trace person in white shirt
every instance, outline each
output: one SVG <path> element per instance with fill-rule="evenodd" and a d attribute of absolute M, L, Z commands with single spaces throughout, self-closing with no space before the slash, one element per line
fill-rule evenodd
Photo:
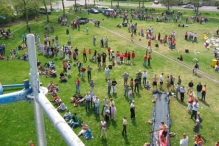
<path fill-rule="evenodd" d="M 116 107 L 113 105 L 112 105 L 110 113 L 111 113 L 111 119 L 115 121 L 116 121 L 116 115 L 115 117 L 116 113 Z"/>
<path fill-rule="evenodd" d="M 199 106 L 198 100 L 194 100 L 193 102 L 193 106 L 192 110 L 191 119 L 192 119 L 194 115 L 196 121 L 197 117 L 197 113 Z"/>
<path fill-rule="evenodd" d="M 108 79 L 110 75 L 110 70 L 108 66 L 105 68 L 105 73 L 106 79 Z"/>
<path fill-rule="evenodd" d="M 185 101 L 184 100 L 186 90 L 184 86 L 180 87 L 180 94 L 181 102 Z"/>
<path fill-rule="evenodd" d="M 104 109 L 107 104 L 108 106 L 108 101 L 106 96 L 103 100 L 102 113 L 103 114 Z"/>
<path fill-rule="evenodd" d="M 96 96 L 95 100 L 94 101 L 95 111 L 98 115 L 99 113 L 99 108 L 100 102 L 98 97 Z"/>
<path fill-rule="evenodd" d="M 180 141 L 180 146 L 188 146 L 189 137 L 188 139 L 188 137 L 184 132 L 183 137 Z"/>
<path fill-rule="evenodd" d="M 143 75 L 143 85 L 145 86 L 146 85 L 146 81 L 148 76 L 148 74 L 146 70 L 144 70 L 142 77 Z"/>
<path fill-rule="evenodd" d="M 90 98 L 89 91 L 85 97 L 86 105 L 86 110 L 87 112 L 90 108 L 91 96 Z"/>
<path fill-rule="evenodd" d="M 127 133 L 127 129 L 126 131 L 127 127 L 127 123 L 128 125 L 127 118 L 128 117 L 124 116 L 123 121 L 123 128 L 122 133 L 123 137 L 125 133 L 126 136 Z"/>
<path fill-rule="evenodd" d="M 134 100 L 132 100 L 132 102 L 130 106 L 131 118 L 132 119 L 136 118 L 135 117 L 135 107 Z"/>
<path fill-rule="evenodd" d="M 100 123 L 100 126 L 101 134 L 100 138 L 104 138 L 103 137 L 107 138 L 107 134 L 106 130 L 107 132 L 106 127 L 106 122 L 103 117 Z"/>
<path fill-rule="evenodd" d="M 164 81 L 163 78 L 163 73 L 161 73 L 160 78 L 160 89 L 162 89 L 163 81 Z"/>

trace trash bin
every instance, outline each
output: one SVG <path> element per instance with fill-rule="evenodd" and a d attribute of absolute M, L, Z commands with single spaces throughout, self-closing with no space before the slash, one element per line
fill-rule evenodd
<path fill-rule="evenodd" d="M 214 67 L 215 67 L 215 66 L 217 62 L 217 60 L 216 59 L 212 59 L 212 65 L 210 66 Z"/>

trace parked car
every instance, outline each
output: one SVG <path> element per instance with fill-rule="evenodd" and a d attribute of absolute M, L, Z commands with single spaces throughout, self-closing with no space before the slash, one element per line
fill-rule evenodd
<path fill-rule="evenodd" d="M 190 4 L 186 4 L 188 5 L 184 5 L 183 8 L 185 8 L 194 9 L 194 5 Z"/>
<path fill-rule="evenodd" d="M 159 0 L 154 0 L 154 4 L 159 4 Z"/>
<path fill-rule="evenodd" d="M 87 18 L 81 18 L 77 19 L 77 22 L 80 24 L 85 24 L 89 22 L 89 19 Z"/>
<path fill-rule="evenodd" d="M 76 3 L 76 7 L 80 7 L 84 6 L 84 4 L 78 3 Z"/>
<path fill-rule="evenodd" d="M 92 8 L 88 11 L 90 11 L 90 13 L 97 14 L 100 12 L 97 10 L 98 9 Z"/>
<path fill-rule="evenodd" d="M 42 7 L 39 8 L 39 13 L 46 14 L 46 12 L 49 14 L 51 14 L 51 12 L 50 8 L 46 7 L 48 8 Z"/>

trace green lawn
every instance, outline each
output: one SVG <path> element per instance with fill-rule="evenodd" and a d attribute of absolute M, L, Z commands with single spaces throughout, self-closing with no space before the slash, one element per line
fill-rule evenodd
<path fill-rule="evenodd" d="M 150 141 L 150 137 L 149 133 L 151 125 L 146 122 L 151 118 L 152 106 L 153 108 L 151 91 L 147 91 L 142 88 L 139 94 L 135 94 L 134 98 L 136 105 L 136 121 L 132 122 L 130 118 L 129 104 L 127 99 L 123 95 L 123 82 L 122 75 L 126 70 L 133 78 L 138 70 L 147 70 L 150 82 L 152 82 L 152 78 L 155 73 L 159 75 L 163 72 L 165 77 L 171 74 L 176 78 L 179 74 L 182 79 L 182 83 L 185 87 L 191 79 L 194 81 L 195 86 L 200 82 L 207 85 L 207 93 L 206 102 L 199 101 L 200 105 L 199 110 L 203 118 L 202 126 L 200 131 L 204 138 L 206 145 L 211 146 L 218 140 L 217 131 L 219 117 L 217 113 L 218 109 L 216 102 L 218 85 L 202 76 L 196 76 L 192 74 L 193 58 L 199 59 L 200 69 L 218 80 L 218 74 L 210 67 L 213 56 L 212 50 L 206 50 L 203 45 L 202 33 L 206 32 L 210 32 L 212 37 L 218 27 L 218 20 L 214 19 L 201 25 L 197 23 L 191 23 L 188 28 L 179 28 L 175 22 L 159 23 L 148 21 L 133 20 L 133 23 L 138 23 L 138 31 L 142 27 L 146 28 L 152 26 L 156 34 L 160 32 L 162 37 L 166 34 L 170 34 L 172 30 L 176 31 L 176 41 L 177 45 L 176 49 L 172 51 L 160 43 L 159 48 L 154 48 L 155 42 L 152 42 L 153 51 L 151 63 L 151 67 L 144 68 L 142 64 L 145 52 L 145 48 L 138 45 L 139 44 L 146 46 L 148 41 L 138 36 L 134 36 L 134 43 L 130 43 L 130 35 L 126 28 L 117 29 L 116 25 L 123 22 L 121 18 L 112 19 L 104 17 L 102 14 L 96 15 L 91 14 L 89 17 L 101 20 L 101 25 L 105 28 L 97 28 L 91 23 L 82 26 L 80 31 L 70 29 L 70 34 L 73 40 L 73 48 L 77 45 L 80 51 L 79 58 L 82 62 L 82 48 L 90 48 L 99 52 L 107 51 L 107 48 L 99 48 L 99 41 L 100 37 L 109 36 L 109 46 L 116 51 L 125 52 L 126 50 L 135 51 L 137 57 L 134 66 L 126 65 L 116 65 L 111 71 L 111 78 L 116 78 L 118 85 L 118 95 L 109 97 L 114 98 L 117 109 L 116 122 L 111 121 L 107 124 L 108 140 L 100 140 L 99 122 L 102 116 L 98 117 L 92 111 L 85 113 L 85 106 L 74 107 L 69 101 L 70 97 L 75 93 L 75 87 L 74 82 L 78 75 L 76 65 L 72 70 L 72 75 L 67 83 L 59 83 L 60 88 L 59 95 L 72 113 L 76 112 L 88 124 L 92 131 L 94 139 L 90 140 L 86 140 L 81 137 L 86 146 L 102 145 L 105 146 L 121 146 L 125 145 L 138 146 Z M 37 144 L 36 132 L 34 122 L 33 105 L 25 101 L 0 106 L 0 124 L 2 128 L 0 135 L 0 145 L 15 145 L 17 146 L 28 145 L 28 140 L 33 139 L 34 143 Z M 171 131 L 176 133 L 175 137 L 171 139 L 171 145 L 178 145 L 183 133 L 187 133 L 190 139 L 189 145 L 193 144 L 193 139 L 194 133 L 192 130 L 194 125 L 194 121 L 190 120 L 190 116 L 187 110 L 187 96 L 184 104 L 172 97 L 170 103 L 171 127 Z M 0 82 L 3 84 L 21 83 L 24 79 L 29 79 L 29 63 L 21 60 L 0 61 L 1 70 L 0 71 Z M 107 94 L 107 85 L 105 81 L 105 75 L 103 70 L 97 70 L 97 64 L 89 62 L 84 62 L 85 66 L 90 65 L 94 68 L 92 72 L 92 77 L 96 84 L 94 91 L 97 96 L 102 100 Z M 45 115 L 45 124 L 47 143 L 48 146 L 62 146 L 66 144 L 57 132 Z M 0 43 L 5 42 L 7 46 L 7 53 L 9 56 L 9 50 L 14 48 L 22 43 L 21 34 L 26 31 L 23 23 L 11 26 L 11 30 L 16 30 L 16 39 L 0 40 Z M 66 27 L 57 24 L 57 16 L 62 14 L 54 12 L 50 17 L 52 22 L 55 26 L 55 32 L 49 35 L 58 35 L 62 45 L 66 44 L 68 37 L 65 33 Z M 44 26 L 49 25 L 45 22 L 37 24 L 31 20 L 31 25 L 32 33 L 39 33 L 42 43 L 44 32 Z M 181 53 L 184 58 L 183 62 L 191 66 L 190 70 L 161 56 L 157 53 L 161 53 L 166 56 L 176 59 Z M 185 31 L 193 31 L 198 33 L 198 43 L 186 42 L 184 38 Z M 121 133 L 122 129 L 122 117 L 128 115 L 128 133 L 127 137 L 122 137 Z M 58 73 L 62 71 L 61 59 L 57 60 L 38 55 L 38 59 L 43 63 L 53 59 L 56 63 Z M 48 78 L 42 75 L 39 80 L 46 86 L 52 80 L 58 84 L 58 78 L 54 79 Z M 81 82 L 81 93 L 84 94 L 89 90 L 89 86 L 86 75 L 86 80 Z M 97 37 L 97 46 L 92 46 L 92 37 L 95 33 Z M 127 40 L 104 29 L 107 28 L 128 38 Z M 72 13 L 68 17 L 70 21 L 76 17 Z M 86 35 L 86 26 L 89 26 L 89 35 Z M 185 48 L 190 50 L 189 54 L 184 53 Z M 79 132 L 82 128 L 75 128 L 75 133 Z M 44 15 L 38 19 L 41 21 L 45 19 Z M 85 17 L 80 11 L 77 15 Z M 10 92 L 15 90 L 6 90 L 5 93 Z M 201 52 L 195 55 L 194 51 Z M 192 15 L 189 11 L 186 15 Z M 213 16 L 206 13 L 206 16 Z M 20 55 L 24 52 L 20 50 Z M 47 99 L 52 99 L 49 95 Z M 65 115 L 61 111 L 60 115 Z M 185 16 L 182 21 L 185 22 Z M 216 13 L 213 17 L 217 17 Z"/>

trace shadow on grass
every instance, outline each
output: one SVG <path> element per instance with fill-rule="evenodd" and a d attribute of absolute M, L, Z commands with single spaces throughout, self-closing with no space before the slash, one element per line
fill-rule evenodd
<path fill-rule="evenodd" d="M 142 94 L 137 93 L 136 94 L 135 93 L 133 97 L 135 97 L 135 96 L 139 98 L 143 97 L 140 95 Z"/>
<path fill-rule="evenodd" d="M 211 106 L 207 103 L 207 102 L 203 100 L 199 100 L 199 102 L 200 102 L 209 107 Z"/>
<path fill-rule="evenodd" d="M 132 125 L 136 127 L 137 127 L 136 119 L 134 119 L 136 118 L 132 119 Z"/>
<path fill-rule="evenodd" d="M 113 93 L 112 96 L 112 97 L 117 98 L 117 93 Z"/>
<path fill-rule="evenodd" d="M 107 141 L 107 139 L 102 138 L 102 145 L 104 146 L 108 146 Z"/>
<path fill-rule="evenodd" d="M 181 101 L 180 99 L 176 99 L 180 104 L 187 107 L 187 104 L 186 103 Z"/>
<path fill-rule="evenodd" d="M 130 144 L 128 138 L 126 134 L 125 136 L 123 136 L 125 143 L 126 144 Z"/>
<path fill-rule="evenodd" d="M 100 122 L 101 119 L 100 114 L 96 114 L 95 112 L 94 117 L 95 115 L 95 120 L 98 122 Z"/>
<path fill-rule="evenodd" d="M 115 128 L 119 127 L 118 126 L 116 122 L 117 121 L 112 120 L 112 126 Z"/>

